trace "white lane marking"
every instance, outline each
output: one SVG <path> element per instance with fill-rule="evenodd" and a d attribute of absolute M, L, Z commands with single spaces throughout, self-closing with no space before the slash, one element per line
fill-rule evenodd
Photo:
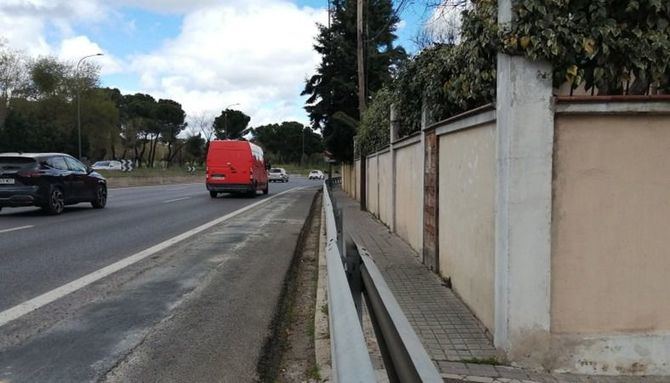
<path fill-rule="evenodd" d="M 115 191 L 135 189 L 156 188 L 164 188 L 177 186 L 181 186 L 181 188 L 176 190 L 178 190 L 183 189 L 189 186 L 198 185 L 202 185 L 204 191 L 204 182 L 200 182 L 196 183 L 176 184 L 151 185 L 142 186 L 124 187 L 109 187 L 109 191 Z"/>
<path fill-rule="evenodd" d="M 190 199 L 192 197 L 180 197 L 182 198 L 170 199 L 172 200 L 163 201 L 163 203 L 167 203 L 176 202 L 178 201 Z"/>
<path fill-rule="evenodd" d="M 165 241 L 100 269 L 71 282 L 10 308 L 4 311 L 0 312 L 0 327 L 29 313 L 83 288 L 99 280 L 151 256 L 156 253 L 176 244 L 223 222 L 252 209 L 273 199 L 293 191 L 303 189 L 303 187 L 294 187 L 237 210 Z"/>
<path fill-rule="evenodd" d="M 25 229 L 33 228 L 35 226 L 33 225 L 26 225 L 28 226 L 24 226 L 7 229 L 0 230 L 0 234 L 5 233 L 12 232 Z"/>

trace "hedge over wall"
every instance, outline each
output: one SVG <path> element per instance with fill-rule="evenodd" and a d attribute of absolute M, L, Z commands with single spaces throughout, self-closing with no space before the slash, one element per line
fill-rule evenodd
<path fill-rule="evenodd" d="M 533 60 L 548 60 L 554 67 L 553 79 L 555 88 L 567 83 L 572 90 L 582 86 L 588 91 L 602 95 L 670 93 L 670 0 L 513 0 L 513 23 L 499 27 L 497 23 L 497 0 L 473 0 L 471 7 L 462 14 L 461 42 L 456 45 L 436 45 L 422 51 L 407 62 L 400 70 L 392 85 L 379 97 L 375 97 L 362 120 L 357 138 L 357 146 L 364 155 L 388 145 L 388 104 L 395 103 L 400 121 L 400 137 L 420 130 L 422 105 L 427 105 L 431 120 L 438 121 L 491 102 L 495 101 L 496 79 L 496 57 L 498 52 L 525 56 Z"/>

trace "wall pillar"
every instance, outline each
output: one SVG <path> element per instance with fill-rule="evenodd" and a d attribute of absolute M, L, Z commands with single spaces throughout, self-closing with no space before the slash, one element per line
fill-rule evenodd
<path fill-rule="evenodd" d="M 392 103 L 390 110 L 390 128 L 389 137 L 390 145 L 389 145 L 391 160 L 391 209 L 389 226 L 392 232 L 396 232 L 396 189 L 397 191 L 396 182 L 396 157 L 395 153 L 394 142 L 397 141 L 399 134 L 399 128 L 400 126 L 396 106 Z"/>
<path fill-rule="evenodd" d="M 421 164 L 420 183 L 425 189 L 426 175 L 426 155 L 425 157 L 426 139 L 425 128 L 427 128 L 430 123 L 430 118 L 428 109 L 425 104 L 422 106 L 421 123 L 421 147 L 424 153 L 421 157 Z M 420 236 L 419 249 L 421 249 L 420 257 L 422 258 L 422 261 L 425 265 L 425 259 L 423 255 L 425 247 L 424 238 L 423 232 L 425 231 L 425 194 L 424 194 L 421 207 L 420 212 L 419 222 L 421 222 L 423 228 L 422 232 Z"/>
<path fill-rule="evenodd" d="M 438 182 L 439 162 L 439 154 L 438 137 L 434 129 L 424 131 L 425 136 L 424 157 L 424 197 L 423 244 L 423 263 L 431 270 L 439 272 L 439 254 L 438 250 L 439 242 L 438 238 L 439 230 Z"/>
<path fill-rule="evenodd" d="M 512 361 L 523 364 L 523 355 L 530 353 L 541 353 L 549 347 L 550 321 L 552 177 L 554 118 L 552 103 L 552 70 L 549 64 L 528 61 L 526 58 L 499 54 L 497 65 L 497 160 L 495 236 L 495 329 L 494 338 L 496 346 L 508 351 L 508 355 Z M 499 23 L 511 22 L 511 0 L 499 0 Z"/>

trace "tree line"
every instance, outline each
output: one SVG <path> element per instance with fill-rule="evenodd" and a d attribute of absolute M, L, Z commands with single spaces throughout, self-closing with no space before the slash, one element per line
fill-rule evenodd
<path fill-rule="evenodd" d="M 401 47 L 394 45 L 398 11 L 408 2 L 401 0 L 368 0 L 364 2 L 366 79 L 364 89 L 358 89 L 356 68 L 357 48 L 357 0 L 332 0 L 331 19 L 327 26 L 321 24 L 314 48 L 323 58 L 316 72 L 306 83 L 303 94 L 309 96 L 305 108 L 309 114 L 313 128 L 322 128 L 326 147 L 341 161 L 352 161 L 355 147 L 359 154 L 368 154 L 389 145 L 389 107 L 394 104 L 401 137 L 420 130 L 423 107 L 432 121 L 438 121 L 496 101 L 496 61 L 499 53 L 525 57 L 533 61 L 541 60 L 552 64 L 553 85 L 557 93 L 609 96 L 634 95 L 656 96 L 670 94 L 670 1 L 652 0 L 619 1 L 615 0 L 582 0 L 566 1 L 534 0 L 514 1 L 511 23 L 498 25 L 496 0 L 432 0 L 414 1 L 415 5 L 423 3 L 433 15 L 416 41 L 421 49 L 412 56 L 407 56 Z M 362 114 L 356 101 L 359 92 L 363 92 L 367 102 L 366 109 Z M 442 17 L 452 17 L 441 32 L 433 22 Z"/>
<path fill-rule="evenodd" d="M 20 52 L 0 46 L 0 152 L 63 152 L 76 156 L 78 152 L 77 93 L 80 101 L 82 157 L 91 162 L 104 159 L 132 159 L 140 166 L 153 167 L 204 161 L 210 139 L 250 139 L 262 146 L 275 161 L 299 162 L 304 154 L 309 155 L 322 151 L 321 136 L 297 122 L 286 122 L 249 128 L 250 117 L 238 110 L 226 109 L 213 119 L 204 115 L 191 117 L 192 127 L 187 122 L 187 115 L 180 103 L 170 99 L 157 99 L 145 93 L 123 94 L 119 89 L 100 87 L 99 66 L 85 62 L 78 69 L 75 64 L 52 57 L 30 58 Z"/>

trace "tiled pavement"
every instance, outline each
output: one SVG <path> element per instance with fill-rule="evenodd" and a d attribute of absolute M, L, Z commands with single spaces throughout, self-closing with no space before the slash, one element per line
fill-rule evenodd
<path fill-rule="evenodd" d="M 357 202 L 340 190 L 336 190 L 334 194 L 338 205 L 343 211 L 345 232 L 366 248 L 374 259 L 412 326 L 435 363 L 446 382 L 523 383 L 629 383 L 669 383 L 668 377 L 612 377 L 563 374 L 542 374 L 516 368 L 481 363 L 496 357 L 497 353 L 486 331 L 461 300 L 449 289 L 444 286 L 440 278 L 423 266 L 414 250 L 369 213 L 361 211 Z"/>

